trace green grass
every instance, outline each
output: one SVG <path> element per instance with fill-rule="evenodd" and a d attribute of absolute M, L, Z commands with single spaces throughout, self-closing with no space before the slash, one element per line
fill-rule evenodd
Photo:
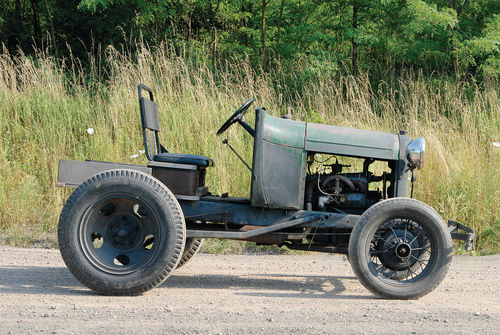
<path fill-rule="evenodd" d="M 176 57 L 166 46 L 153 49 L 143 47 L 135 57 L 109 47 L 103 61 L 107 64 L 106 71 L 91 70 L 86 73 L 75 60 L 63 63 L 41 53 L 33 58 L 0 51 L 0 223 L 0 242 L 19 246 L 54 245 L 58 217 L 62 206 L 70 191 L 55 187 L 59 159 L 91 159 L 140 164 L 147 162 L 143 154 L 134 159 L 129 157 L 143 149 L 136 86 L 140 81 L 153 88 L 161 111 L 162 141 L 172 152 L 203 154 L 214 159 L 216 165 L 208 173 L 207 183 L 213 194 L 227 192 L 236 196 L 249 196 L 250 176 L 244 167 L 215 135 L 217 128 L 250 96 L 256 96 L 256 105 L 265 106 L 272 115 L 288 114 L 293 118 L 343 126 L 395 132 L 406 128 L 412 137 L 424 136 L 428 142 L 424 170 L 419 171 L 414 196 L 431 205 L 445 218 L 455 219 L 476 229 L 478 236 L 474 251 L 479 254 L 500 253 L 500 150 L 493 148 L 492 142 L 500 140 L 500 123 L 497 82 L 487 82 L 477 86 L 473 81 L 427 78 L 417 73 L 404 73 L 398 77 L 388 76 L 387 81 L 373 88 L 366 74 L 352 76 L 335 73 L 321 73 L 312 80 L 304 80 L 300 68 L 286 74 L 286 81 L 278 72 L 259 76 L 245 60 L 220 64 L 216 78 L 203 58 L 194 60 Z M 234 126 L 226 133 L 232 145 L 250 162 L 252 152 L 252 138 L 240 127 Z M 213 252 L 243 252 L 254 249 L 252 245 L 214 240 L 205 244 L 205 250 Z M 302 92 L 296 92 L 283 82 L 301 82 Z M 90 136 L 85 130 L 91 126 L 96 132 Z M 249 111 L 247 121 L 252 124 L 254 115 Z M 90 63 L 95 64 L 98 60 L 91 58 Z"/>

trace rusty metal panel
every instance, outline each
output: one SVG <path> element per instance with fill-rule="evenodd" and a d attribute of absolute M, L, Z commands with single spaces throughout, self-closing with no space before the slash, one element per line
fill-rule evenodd
<path fill-rule="evenodd" d="M 129 164 L 95 161 L 60 160 L 59 162 L 58 177 L 56 185 L 62 187 L 66 187 L 75 188 L 87 179 L 101 172 L 114 169 L 128 169 L 140 171 L 151 175 L 151 169 L 145 166 Z"/>
<path fill-rule="evenodd" d="M 383 160 L 399 160 L 399 140 L 398 135 L 374 131 L 310 123 L 307 122 L 305 148 L 308 151 L 334 154 L 365 158 L 373 158 Z"/>
<path fill-rule="evenodd" d="M 305 123 L 281 119 L 267 115 L 265 111 L 258 109 L 256 119 L 256 133 L 254 142 L 253 171 L 252 177 L 251 196 L 252 206 L 259 207 L 276 208 L 303 209 L 307 153 L 303 150 L 305 130 Z"/>
<path fill-rule="evenodd" d="M 264 192 L 269 208 L 279 208 L 302 209 L 304 204 L 306 165 L 307 153 L 302 149 L 293 148 L 274 144 L 264 141 L 263 144 L 263 155 L 264 159 L 263 176 Z"/>

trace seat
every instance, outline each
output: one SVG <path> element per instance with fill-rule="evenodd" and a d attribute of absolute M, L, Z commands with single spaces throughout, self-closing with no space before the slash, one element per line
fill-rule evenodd
<path fill-rule="evenodd" d="M 149 161 L 180 164 L 195 165 L 199 167 L 206 167 L 213 166 L 213 161 L 209 158 L 205 156 L 190 154 L 170 153 L 160 144 L 159 139 L 160 126 L 158 106 L 154 101 L 153 93 L 151 89 L 141 83 L 138 86 L 139 101 L 143 134 L 143 138 L 145 149 L 145 153 Z M 142 96 L 142 90 L 149 92 L 149 99 Z"/>
<path fill-rule="evenodd" d="M 213 164 L 212 160 L 206 156 L 190 154 L 163 153 L 153 155 L 153 161 L 171 163 L 185 164 L 201 166 L 206 167 L 212 166 Z"/>

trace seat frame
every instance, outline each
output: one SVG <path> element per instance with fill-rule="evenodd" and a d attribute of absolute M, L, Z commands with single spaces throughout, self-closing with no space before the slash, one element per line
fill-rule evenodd
<path fill-rule="evenodd" d="M 155 155 L 168 152 L 160 143 L 159 138 L 160 126 L 158 106 L 154 100 L 154 96 L 152 90 L 144 84 L 139 84 L 138 89 L 139 103 L 141 115 L 141 121 L 143 133 L 143 138 L 146 157 L 152 162 Z M 149 92 L 149 99 L 142 96 L 142 90 Z"/>
<path fill-rule="evenodd" d="M 143 84 L 138 84 L 139 103 L 140 107 L 144 146 L 146 155 L 149 161 L 194 165 L 202 167 L 208 167 L 213 166 L 213 161 L 209 158 L 204 156 L 189 154 L 169 153 L 161 144 L 159 140 L 160 124 L 158 107 L 154 100 L 154 98 L 152 90 Z M 142 90 L 149 92 L 149 99 L 142 96 Z"/>

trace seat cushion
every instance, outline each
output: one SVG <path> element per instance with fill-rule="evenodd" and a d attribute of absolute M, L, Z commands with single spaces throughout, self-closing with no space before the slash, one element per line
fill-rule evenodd
<path fill-rule="evenodd" d="M 185 164 L 201 166 L 206 167 L 213 166 L 213 161 L 209 158 L 205 156 L 200 155 L 188 154 L 166 153 L 162 153 L 153 156 L 153 161 L 169 163 Z"/>

